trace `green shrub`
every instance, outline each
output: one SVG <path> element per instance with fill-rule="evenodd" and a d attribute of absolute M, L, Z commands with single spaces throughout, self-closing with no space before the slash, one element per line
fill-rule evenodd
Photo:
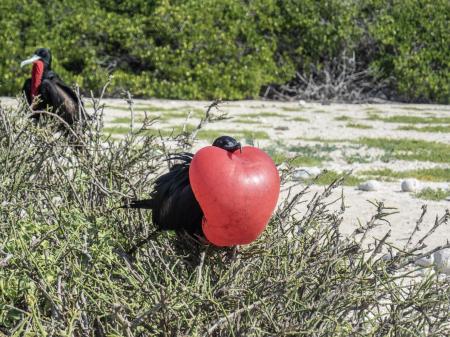
<path fill-rule="evenodd" d="M 447 104 L 450 100 L 450 56 L 448 49 L 450 42 L 449 22 L 450 2 L 446 0 L 424 0 L 420 1 L 412 0 L 386 2 L 386 1 L 373 0 L 368 2 L 374 6 L 371 13 L 376 13 L 375 20 L 370 25 L 370 32 L 378 47 L 378 52 L 372 63 L 381 77 L 387 78 L 392 77 L 392 82 L 399 94 L 408 100 L 425 101 L 433 101 Z"/>
<path fill-rule="evenodd" d="M 22 1 L 20 5 L 11 0 L 7 0 L 1 4 L 2 13 L 9 13 L 0 20 L 8 26 L 3 30 L 0 45 L 2 59 L 0 71 L 5 75 L 5 82 L 0 89 L 0 94 L 14 94 L 19 88 L 30 70 L 20 71 L 18 67 L 20 60 L 30 55 L 39 46 L 46 46 L 52 49 L 55 61 L 54 67 L 68 83 L 75 81 L 86 90 L 90 89 L 96 92 L 110 72 L 114 75 L 110 88 L 110 94 L 119 95 L 124 90 L 130 90 L 137 96 L 153 96 L 175 98 L 224 98 L 233 99 L 257 96 L 262 84 L 277 80 L 279 71 L 272 57 L 276 44 L 261 33 L 267 27 L 260 27 L 260 21 L 272 15 L 271 0 L 248 4 L 231 0 L 213 1 L 164 2 L 154 6 L 145 6 L 146 1 L 118 4 L 108 1 L 50 1 L 43 3 L 36 1 Z M 19 14 L 15 12 L 19 6 L 25 10 Z M 18 43 L 22 36 L 26 37 L 22 45 Z M 14 44 L 14 49 L 8 48 L 9 43 Z M 128 14 L 127 8 L 135 10 Z"/>
<path fill-rule="evenodd" d="M 279 11 L 279 27 L 277 34 L 278 53 L 282 56 L 282 60 L 291 64 L 292 69 L 308 74 L 312 65 L 321 68 L 325 62 L 331 62 L 334 58 L 342 56 L 343 52 L 350 52 L 355 49 L 362 32 L 359 26 L 354 24 L 357 17 L 357 6 L 352 1 L 341 1 L 337 0 L 325 1 L 308 0 L 304 1 L 293 0 L 278 1 Z"/>
<path fill-rule="evenodd" d="M 226 99 L 256 98 L 263 87 L 269 84 L 283 84 L 295 77 L 296 71 L 306 76 L 317 71 L 321 71 L 329 66 L 344 56 L 355 55 L 358 71 L 370 69 L 380 80 L 388 80 L 394 92 L 393 97 L 410 100 L 448 103 L 450 95 L 448 18 L 450 10 L 450 4 L 447 0 L 401 1 L 386 2 L 381 0 L 343 1 L 288 0 L 284 1 L 269 0 L 255 1 L 215 0 L 160 1 L 64 0 L 2 0 L 0 6 L 0 95 L 17 95 L 25 78 L 29 76 L 29 68 L 20 71 L 19 63 L 38 47 L 46 46 L 52 49 L 54 56 L 54 68 L 69 83 L 77 82 L 86 94 L 92 89 L 96 94 L 110 73 L 114 75 L 107 94 L 117 96 L 127 89 L 137 96 L 195 99 L 221 98 Z"/>

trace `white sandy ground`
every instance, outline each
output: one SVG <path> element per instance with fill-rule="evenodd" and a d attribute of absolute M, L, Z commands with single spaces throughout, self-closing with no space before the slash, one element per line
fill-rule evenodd
<path fill-rule="evenodd" d="M 450 164 L 412 161 L 393 161 L 386 163 L 379 160 L 380 150 L 352 147 L 348 140 L 356 140 L 363 137 L 376 138 L 380 137 L 395 138 L 411 138 L 450 144 L 450 133 L 437 133 L 396 130 L 401 124 L 367 120 L 369 114 L 377 113 L 384 117 L 398 115 L 406 115 L 426 117 L 450 117 L 450 106 L 438 105 L 413 105 L 396 103 L 388 104 L 340 104 L 322 105 L 318 103 L 300 104 L 296 102 L 252 101 L 223 102 L 220 106 L 220 110 L 227 113 L 231 119 L 206 125 L 206 130 L 229 130 L 233 132 L 241 130 L 264 131 L 269 134 L 270 140 L 257 140 L 254 145 L 262 147 L 276 144 L 301 146 L 319 144 L 324 145 L 323 140 L 331 140 L 338 150 L 327 154 L 332 158 L 318 167 L 339 171 L 352 170 L 356 172 L 369 169 L 389 168 L 395 171 L 439 167 L 450 169 Z M 365 224 L 375 212 L 375 207 L 367 201 L 383 201 L 386 206 L 397 208 L 398 213 L 386 218 L 391 222 L 371 230 L 371 238 L 382 238 L 388 230 L 392 230 L 390 241 L 399 246 L 403 246 L 421 214 L 421 207 L 424 203 L 429 207 L 420 230 L 416 236 L 418 240 L 434 223 L 436 216 L 442 216 L 450 206 L 450 200 L 436 201 L 429 201 L 418 199 L 409 193 L 401 192 L 400 179 L 392 182 L 380 182 L 380 189 L 376 191 L 364 192 L 352 187 L 344 187 L 346 211 L 341 229 L 342 234 L 350 234 L 358 225 L 358 221 Z M 167 109 L 177 109 L 188 112 L 197 109 L 205 110 L 211 102 L 204 101 L 160 100 L 156 99 L 144 100 L 135 99 L 134 104 L 136 117 L 143 116 L 143 108 L 161 108 L 161 111 L 150 111 L 149 114 L 163 116 Z M 116 117 L 130 117 L 125 100 L 117 99 L 106 99 L 104 114 L 106 127 L 130 125 L 112 123 Z M 442 226 L 425 241 L 429 249 L 446 243 L 450 238 L 450 223 Z M 168 128 L 182 125 L 184 118 L 175 118 L 170 120 L 157 122 L 155 128 Z M 364 163 L 348 163 L 343 157 L 351 154 L 366 156 L 370 162 Z M 261 124 L 243 124 L 233 120 L 243 114 L 250 114 Z M 450 182 L 434 183 L 422 182 L 423 187 L 437 187 L 448 189 Z M 374 126 L 372 129 L 356 129 L 345 126 L 350 122 Z M 313 186 L 303 200 L 309 201 L 315 191 L 323 191 L 324 186 Z M 17 104 L 17 100 L 10 98 L 0 98 L 2 106 L 13 106 Z M 196 149 L 208 144 L 208 141 L 200 141 L 195 144 Z M 197 125 L 200 119 L 192 117 L 187 123 Z M 280 116 L 258 116 L 263 112 L 276 113 Z M 341 116 L 350 117 L 350 121 L 339 121 L 334 119 Z M 303 117 L 308 121 L 293 121 L 293 117 Z M 336 190 L 330 200 L 339 196 L 341 190 Z M 301 184 L 293 189 L 298 192 L 305 185 Z M 283 192 L 281 198 L 281 202 L 287 193 Z M 299 211 L 304 212 L 301 204 Z M 413 124 L 417 127 L 425 125 Z M 89 110 L 90 105 L 86 99 Z"/>

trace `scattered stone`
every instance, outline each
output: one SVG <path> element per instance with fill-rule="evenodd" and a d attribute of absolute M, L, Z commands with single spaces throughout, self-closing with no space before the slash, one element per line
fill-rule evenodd
<path fill-rule="evenodd" d="M 415 179 L 404 179 L 401 184 L 401 188 L 403 192 L 416 192 L 420 187 L 420 182 Z"/>
<path fill-rule="evenodd" d="M 299 104 L 301 107 L 305 107 L 306 106 L 306 102 L 303 100 L 299 100 Z"/>
<path fill-rule="evenodd" d="M 283 131 L 289 130 L 289 127 L 285 126 L 279 126 L 274 128 L 276 129 L 274 130 L 278 130 Z"/>
<path fill-rule="evenodd" d="M 321 169 L 316 167 L 313 167 L 309 168 L 300 168 L 295 170 L 292 175 L 292 179 L 295 180 L 303 180 L 310 179 L 314 178 L 321 173 Z"/>
<path fill-rule="evenodd" d="M 307 169 L 308 173 L 313 177 L 315 177 L 321 173 L 323 171 L 320 168 L 316 167 L 312 167 Z"/>
<path fill-rule="evenodd" d="M 434 253 L 434 262 L 438 271 L 447 275 L 450 275 L 450 248 L 446 248 L 438 251 Z"/>
<path fill-rule="evenodd" d="M 434 259 L 433 255 L 429 255 L 431 256 L 426 256 L 421 258 L 416 261 L 415 260 L 415 264 L 420 265 L 418 266 L 428 267 L 434 264 Z"/>
<path fill-rule="evenodd" d="M 358 187 L 359 190 L 366 191 L 374 191 L 379 190 L 380 186 L 380 184 L 378 181 L 374 180 L 369 180 L 365 182 L 360 184 Z"/>
<path fill-rule="evenodd" d="M 310 175 L 306 170 L 302 169 L 296 169 L 292 174 L 292 179 L 295 180 L 304 180 L 310 178 Z"/>
<path fill-rule="evenodd" d="M 386 253 L 382 255 L 381 258 L 384 261 L 389 261 L 395 258 L 396 257 L 395 254 L 390 253 Z"/>

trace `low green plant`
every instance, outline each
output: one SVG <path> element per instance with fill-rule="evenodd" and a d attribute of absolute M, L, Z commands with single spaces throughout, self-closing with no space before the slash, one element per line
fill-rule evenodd
<path fill-rule="evenodd" d="M 349 154 L 344 153 L 344 158 L 346 162 L 350 164 L 357 163 L 369 163 L 373 161 L 374 160 L 372 156 L 359 153 L 358 151 L 357 153 Z"/>
<path fill-rule="evenodd" d="M 311 151 L 293 155 L 291 154 L 287 154 L 288 149 L 287 149 L 282 145 L 278 143 L 270 146 L 264 149 L 271 157 L 277 165 L 284 163 L 286 163 L 293 167 L 306 166 L 316 166 L 322 164 L 323 160 L 324 161 L 328 159 L 324 156 L 320 156 L 315 154 Z"/>
<path fill-rule="evenodd" d="M 277 117 L 281 118 L 283 117 L 287 117 L 287 115 L 281 113 L 275 112 L 257 112 L 253 113 L 247 113 L 239 114 L 240 117 L 247 117 L 251 118 L 258 117 Z"/>
<path fill-rule="evenodd" d="M 344 177 L 342 183 L 347 186 L 356 186 L 363 182 L 363 179 L 351 174 L 347 175 L 333 171 L 327 170 L 318 176 L 314 181 L 315 184 L 322 185 L 329 185 L 333 183 L 335 181 L 340 179 L 338 178 Z"/>
<path fill-rule="evenodd" d="M 356 123 L 350 123 L 346 124 L 346 127 L 352 128 L 363 129 L 372 129 L 373 127 L 374 126 L 364 124 Z"/>
<path fill-rule="evenodd" d="M 402 126 L 397 128 L 397 130 L 415 131 L 422 132 L 444 133 L 450 133 L 450 125 L 434 125 L 432 126 L 417 127 L 413 126 Z"/>
<path fill-rule="evenodd" d="M 437 168 L 421 169 L 401 171 L 394 171 L 390 169 L 364 170 L 359 172 L 358 174 L 366 176 L 371 176 L 378 179 L 389 178 L 395 178 L 399 179 L 404 178 L 415 178 L 419 180 L 426 181 L 430 181 L 441 182 L 450 181 L 450 168 L 446 168 L 436 167 Z"/>
<path fill-rule="evenodd" d="M 393 123 L 399 123 L 416 124 L 420 123 L 425 124 L 450 123 L 450 117 L 427 117 L 419 116 L 403 115 L 399 115 L 384 117 L 378 114 L 369 114 L 368 120 L 379 120 L 384 122 Z"/>
<path fill-rule="evenodd" d="M 400 139 L 378 138 L 361 138 L 359 143 L 369 147 L 379 148 L 385 151 L 385 157 L 388 162 L 390 159 L 407 160 L 414 160 L 435 162 L 442 163 L 450 163 L 450 145 L 443 143 L 414 139 Z"/>
<path fill-rule="evenodd" d="M 337 150 L 337 146 L 331 143 L 325 143 L 325 144 L 303 145 L 292 145 L 287 147 L 289 151 L 301 154 L 309 155 L 313 155 L 315 154 L 317 155 L 324 152 L 329 153 Z"/>
<path fill-rule="evenodd" d="M 334 120 L 339 121 L 348 121 L 352 120 L 352 118 L 348 116 L 343 115 L 341 116 L 335 117 Z"/>
<path fill-rule="evenodd" d="M 297 137 L 294 139 L 299 140 L 313 142 L 318 142 L 326 144 L 341 143 L 350 143 L 354 141 L 350 139 L 341 139 L 331 138 L 329 139 L 321 137 Z"/>
<path fill-rule="evenodd" d="M 246 118 L 237 118 L 233 119 L 233 122 L 244 124 L 260 124 L 260 121 L 254 119 Z"/>
<path fill-rule="evenodd" d="M 438 201 L 443 200 L 449 197 L 450 197 L 450 191 L 448 190 L 443 189 L 439 188 L 435 189 L 428 187 L 423 189 L 419 192 L 415 194 L 415 197 L 420 199 Z"/>
<path fill-rule="evenodd" d="M 283 106 L 285 107 L 281 107 L 281 110 L 288 112 L 300 112 L 304 109 L 301 107 L 289 107 Z"/>
<path fill-rule="evenodd" d="M 309 122 L 309 120 L 307 118 L 298 116 L 296 117 L 291 118 L 288 120 L 299 122 Z"/>

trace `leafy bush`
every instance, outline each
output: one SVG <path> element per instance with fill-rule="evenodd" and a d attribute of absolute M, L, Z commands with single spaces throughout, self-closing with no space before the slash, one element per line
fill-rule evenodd
<path fill-rule="evenodd" d="M 375 12 L 375 20 L 370 25 L 370 31 L 378 47 L 378 51 L 372 65 L 382 77 L 392 76 L 392 83 L 400 95 L 407 99 L 426 102 L 431 101 L 446 103 L 450 103 L 450 56 L 448 49 L 450 42 L 449 20 L 450 2 L 445 0 L 434 1 L 430 0 L 421 1 L 408 0 L 391 2 L 379 1 L 370 1 L 377 6 L 371 10 Z"/>
<path fill-rule="evenodd" d="M 345 52 L 350 53 L 356 48 L 362 32 L 361 28 L 354 24 L 357 17 L 357 8 L 353 2 L 336 0 L 326 1 L 319 1 L 309 0 L 305 1 L 291 0 L 279 1 L 279 27 L 277 31 L 277 52 L 281 55 L 282 59 L 292 63 L 292 76 L 295 70 L 308 75 L 311 70 L 311 66 L 323 67 L 325 63 L 333 61 L 336 57 L 340 57 Z"/>
<path fill-rule="evenodd" d="M 349 84 L 335 92 L 346 100 L 354 97 L 343 91 L 356 90 L 359 85 L 370 91 L 376 82 L 389 80 L 392 98 L 447 103 L 450 97 L 449 76 L 448 30 L 449 2 L 445 0 L 431 1 L 395 1 L 387 3 L 379 0 L 343 1 L 285 0 L 240 1 L 228 0 L 149 1 L 75 0 L 3 0 L 0 4 L 0 95 L 13 95 L 17 93 L 30 69 L 19 70 L 20 61 L 31 54 L 37 47 L 46 46 L 52 49 L 55 57 L 55 68 L 68 83 L 76 82 L 87 92 L 97 90 L 110 74 L 115 75 L 107 94 L 117 96 L 127 89 L 137 96 L 198 99 L 212 98 L 237 99 L 257 97 L 264 86 L 290 83 L 298 73 L 306 78 L 313 76 L 320 82 L 356 76 L 355 86 Z M 349 59 L 355 63 L 347 65 L 344 61 Z"/>
<path fill-rule="evenodd" d="M 37 127 L 23 117 L 25 110 L 7 111 L 0 107 L 0 278 L 0 331 L 13 336 L 33 335 L 90 336 L 217 336 L 246 335 L 347 336 L 351 335 L 404 336 L 416 335 L 441 336 L 450 334 L 449 312 L 450 284 L 428 269 L 410 265 L 421 256 L 419 252 L 423 239 L 413 238 L 400 250 L 388 243 L 389 232 L 371 248 L 366 248 L 369 231 L 380 224 L 393 211 L 378 202 L 374 217 L 346 239 L 340 235 L 339 228 L 345 206 L 334 212 L 328 207 L 337 199 L 333 190 L 343 182 L 337 177 L 323 193 L 308 197 L 308 188 L 282 202 L 261 238 L 251 245 L 240 247 L 235 256 L 228 250 L 199 245 L 185 237 L 162 233 L 132 256 L 126 253 L 134 244 L 154 231 L 148 212 L 116 209 L 127 198 L 147 195 L 152 181 L 167 164 L 164 150 L 177 138 L 164 143 L 154 137 L 141 137 L 141 131 L 130 132 L 125 139 L 115 142 L 105 139 L 101 131 L 101 105 L 95 101 L 97 112 L 92 121 L 88 121 L 84 135 L 66 137 L 54 134 L 50 124 Z M 446 223 L 450 213 L 436 220 L 436 226 Z M 392 258 L 384 258 L 378 253 L 390 248 Z M 297 210 L 305 201 L 307 205 L 299 218 Z M 290 173 L 284 171 L 283 180 Z"/>

